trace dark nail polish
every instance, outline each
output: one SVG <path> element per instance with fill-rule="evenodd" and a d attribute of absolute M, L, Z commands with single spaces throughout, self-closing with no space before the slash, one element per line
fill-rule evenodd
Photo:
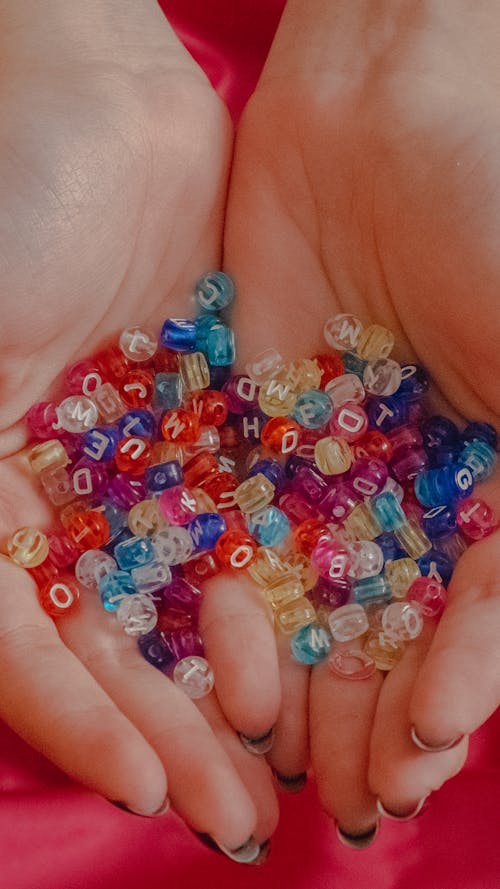
<path fill-rule="evenodd" d="M 290 793 L 298 793 L 304 788 L 307 782 L 307 773 L 305 772 L 290 776 L 282 774 L 274 770 L 275 777 L 280 788 Z"/>
<path fill-rule="evenodd" d="M 453 749 L 455 747 L 462 741 L 465 736 L 463 733 L 449 741 L 435 744 L 430 744 L 423 740 L 418 734 L 415 727 L 411 726 L 410 732 L 413 743 L 420 749 L 426 752 L 442 752 Z"/>
<path fill-rule="evenodd" d="M 271 750 L 274 740 L 274 728 L 272 728 L 263 735 L 258 737 L 248 737 L 241 732 L 239 736 L 243 745 L 247 751 L 256 755 L 263 755 L 267 753 Z"/>
<path fill-rule="evenodd" d="M 378 833 L 379 827 L 379 822 L 377 822 L 375 826 L 369 830 L 361 834 L 350 834 L 342 831 L 338 825 L 336 826 L 337 837 L 342 844 L 350 848 L 358 850 L 364 849 L 370 846 L 374 841 Z"/>
<path fill-rule="evenodd" d="M 208 848 L 220 854 L 223 854 L 235 862 L 256 865 L 262 864 L 267 859 L 270 849 L 270 841 L 267 840 L 260 844 L 256 841 L 254 837 L 250 837 L 244 844 L 236 849 L 230 850 L 225 846 L 216 842 L 209 834 L 194 832 L 194 835 Z"/>
<path fill-rule="evenodd" d="M 108 800 L 112 805 L 121 810 L 127 812 L 136 816 L 150 818 L 155 817 L 159 817 L 167 813 L 170 807 L 170 801 L 167 796 L 159 809 L 151 813 L 143 813 L 134 810 L 122 801 L 118 800 Z"/>

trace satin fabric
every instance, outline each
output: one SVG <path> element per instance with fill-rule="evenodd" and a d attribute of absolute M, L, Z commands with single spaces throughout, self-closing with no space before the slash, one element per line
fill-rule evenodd
<path fill-rule="evenodd" d="M 218 889 L 437 889 L 500 889 L 500 857 L 498 805 L 500 780 L 500 713 L 496 714 L 472 739 L 469 760 L 461 773 L 431 797 L 427 810 L 413 822 L 402 824 L 385 822 L 374 845 L 361 853 L 344 848 L 336 839 L 332 822 L 319 808 L 313 781 L 297 796 L 281 794 L 281 819 L 267 864 L 259 868 L 238 865 L 204 848 L 174 814 L 158 820 L 143 819 L 124 813 L 69 779 L 0 724 L 0 889 Z M 162 4 L 177 32 L 227 102 L 235 120 L 254 87 L 283 7 L 283 0 L 166 0 Z"/>

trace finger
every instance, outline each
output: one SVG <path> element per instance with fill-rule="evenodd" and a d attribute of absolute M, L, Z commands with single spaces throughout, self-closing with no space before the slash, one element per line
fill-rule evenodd
<path fill-rule="evenodd" d="M 421 636 L 408 645 L 401 660 L 387 676 L 379 697 L 373 729 L 369 773 L 370 786 L 387 810 L 396 815 L 405 816 L 416 811 L 420 802 L 461 769 L 467 753 L 467 742 L 465 738 L 457 747 L 444 752 L 429 754 L 416 747 L 411 738 L 411 718 L 409 714 L 408 705 L 414 686 L 426 660 L 434 630 L 433 626 L 427 623 Z"/>
<path fill-rule="evenodd" d="M 248 739 L 256 739 L 256 750 L 259 740 L 267 737 L 273 728 L 278 717 L 281 695 L 278 662 L 274 632 L 269 613 L 256 585 L 247 577 L 235 572 L 224 572 L 206 583 L 200 615 L 200 629 L 208 659 L 214 671 L 217 693 L 222 708 L 231 725 Z"/>
<path fill-rule="evenodd" d="M 245 843 L 255 830 L 257 821 L 256 807 L 231 761 L 217 740 L 214 733 L 194 703 L 169 679 L 145 660 L 139 652 L 136 640 L 125 635 L 114 617 L 104 612 L 98 597 L 90 591 L 83 591 L 78 615 L 68 614 L 58 625 L 62 637 L 122 711 L 139 730 L 158 754 L 167 772 L 169 783 L 169 796 L 176 811 L 196 831 L 209 834 L 226 847 L 234 849 Z"/>
<path fill-rule="evenodd" d="M 327 662 L 322 662 L 313 669 L 311 678 L 310 699 L 310 736 L 312 765 L 316 775 L 320 800 L 327 813 L 336 819 L 341 830 L 350 835 L 363 835 L 372 830 L 377 822 L 376 801 L 368 783 L 368 771 L 371 730 L 382 680 L 379 670 L 365 679 L 354 681 L 335 675 Z"/>
<path fill-rule="evenodd" d="M 158 756 L 142 735 L 127 719 L 74 655 L 62 643 L 53 622 L 44 613 L 38 604 L 34 582 L 26 572 L 1 556 L 0 635 L 0 711 L 3 718 L 12 729 L 71 776 L 111 800 L 121 800 L 138 813 L 150 814 L 160 809 L 166 795 L 166 778 L 164 768 Z"/>
<path fill-rule="evenodd" d="M 416 679 L 410 703 L 409 717 L 420 738 L 430 745 L 443 745 L 473 731 L 492 714 L 500 702 L 500 650 L 498 644 L 498 628 L 500 624 L 500 535 L 497 531 L 490 537 L 473 545 L 461 558 L 449 587 L 449 601 L 437 629 L 429 651 Z"/>
<path fill-rule="evenodd" d="M 309 730 L 308 721 L 310 668 L 294 659 L 291 653 L 289 635 L 280 634 L 277 639 L 281 687 L 281 705 L 278 719 L 275 728 L 275 738 L 273 746 L 268 755 L 268 760 L 276 773 L 279 784 L 282 788 L 293 792 L 302 788 L 306 780 L 306 771 L 309 761 Z"/>

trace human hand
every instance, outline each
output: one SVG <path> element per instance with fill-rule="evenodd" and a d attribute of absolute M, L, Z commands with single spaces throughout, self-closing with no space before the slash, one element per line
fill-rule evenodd
<path fill-rule="evenodd" d="M 101 347 L 127 325 L 144 322 L 156 330 L 165 316 L 191 314 L 187 297 L 200 272 L 219 265 L 221 231 L 232 136 L 227 113 L 199 69 L 181 46 L 153 1 L 95 2 L 70 9 L 64 0 L 50 0 L 41 12 L 37 2 L 22 4 L 0 2 L 2 22 L 2 138 L 0 143 L 2 308 L 0 442 L 3 540 L 21 525 L 49 527 L 53 518 L 26 472 L 23 414 L 32 403 L 48 396 L 61 369 Z M 264 761 L 246 752 L 224 714 L 224 694 L 212 694 L 197 707 L 139 655 L 136 642 L 123 636 L 91 597 L 83 595 L 78 611 L 53 623 L 39 608 L 32 579 L 8 560 L 1 558 L 0 714 L 8 724 L 68 773 L 110 799 L 120 801 L 138 813 L 151 814 L 161 809 L 167 792 L 176 810 L 194 830 L 209 834 L 233 850 L 254 834 L 261 843 L 274 830 L 277 804 Z M 242 694 L 230 696 L 229 709 L 236 728 L 250 736 L 262 734 L 273 724 L 279 693 L 277 677 L 256 700 L 255 691 L 267 669 L 276 676 L 272 644 L 268 661 L 259 662 L 251 675 L 235 666 L 232 683 Z M 254 611 L 251 590 L 239 605 L 243 617 Z M 250 658 L 255 634 L 242 627 Z M 231 621 L 208 630 L 212 643 Z M 259 610 L 260 636 L 272 632 Z M 238 646 L 238 628 L 231 635 Z"/>
<path fill-rule="evenodd" d="M 436 382 L 435 405 L 460 417 L 479 418 L 499 426 L 500 403 L 497 388 L 500 321 L 496 307 L 500 273 L 497 245 L 499 162 L 495 149 L 500 133 L 497 96 L 500 73 L 498 58 L 499 15 L 495 3 L 459 4 L 450 19 L 439 3 L 361 3 L 289 0 L 257 90 L 244 113 L 237 139 L 225 239 L 225 266 L 239 283 L 240 299 L 234 317 L 243 349 L 240 360 L 271 345 L 290 358 L 324 351 L 321 332 L 327 316 L 350 311 L 367 323 L 382 322 L 396 333 L 396 357 L 423 363 Z M 325 664 L 312 669 L 309 706 L 312 761 L 323 805 L 348 835 L 369 833 L 377 819 L 376 796 L 393 813 L 403 815 L 463 766 L 467 750 L 466 737 L 447 752 L 423 753 L 410 740 L 410 725 L 430 744 L 438 745 L 471 733 L 496 709 L 500 699 L 495 628 L 499 622 L 498 533 L 476 545 L 461 559 L 449 591 L 449 605 L 435 634 L 430 626 L 383 683 L 380 675 L 356 684 L 334 678 Z M 282 710 L 271 760 L 279 772 L 302 773 L 307 763 L 303 716 L 306 708 L 305 671 L 284 657 Z M 480 492 L 495 508 L 500 506 L 499 482 L 493 478 Z"/>

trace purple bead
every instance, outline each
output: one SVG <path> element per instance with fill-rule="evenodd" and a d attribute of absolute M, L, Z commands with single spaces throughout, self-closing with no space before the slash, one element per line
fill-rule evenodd
<path fill-rule="evenodd" d="M 308 460 L 295 454 L 291 454 L 286 461 L 285 466 L 285 473 L 286 477 L 290 479 L 293 478 L 300 468 L 304 467 L 308 467 L 310 464 Z"/>
<path fill-rule="evenodd" d="M 305 466 L 298 469 L 291 482 L 290 487 L 293 492 L 300 497 L 310 503 L 316 505 L 322 500 L 327 491 L 327 485 L 321 475 L 316 472 L 310 467 Z"/>
<path fill-rule="evenodd" d="M 151 664 L 161 671 L 166 671 L 174 662 L 174 656 L 168 644 L 158 632 L 154 630 L 138 639 L 138 646 L 144 658 Z"/>
<path fill-rule="evenodd" d="M 318 511 L 309 503 L 294 493 L 285 493 L 279 499 L 279 507 L 293 523 L 298 524 L 308 519 L 317 517 Z"/>
<path fill-rule="evenodd" d="M 99 463 L 83 458 L 71 469 L 71 476 L 73 488 L 77 495 L 95 498 L 102 497 L 108 489 L 109 481 L 109 474 L 106 464 Z"/>
<path fill-rule="evenodd" d="M 343 521 L 350 514 L 354 508 L 362 499 L 361 495 L 356 492 L 348 481 L 342 481 L 337 485 L 329 489 L 326 494 L 320 502 L 318 506 L 320 512 L 327 520 L 338 523 Z"/>
<path fill-rule="evenodd" d="M 258 403 L 258 385 L 246 375 L 237 375 L 232 377 L 223 385 L 222 390 L 225 394 L 227 398 L 228 406 L 229 411 L 234 414 L 241 415 L 249 412 L 257 407 Z"/>
<path fill-rule="evenodd" d="M 414 478 L 421 471 L 427 468 L 429 460 L 426 451 L 421 448 L 411 448 L 406 451 L 399 452 L 396 458 L 391 461 L 391 472 L 398 482 L 402 483 L 407 480 Z"/>
<path fill-rule="evenodd" d="M 394 397 L 369 399 L 365 407 L 368 418 L 369 427 L 386 433 L 392 429 L 407 423 L 408 413 L 408 406 L 406 402 Z"/>
<path fill-rule="evenodd" d="M 118 473 L 111 481 L 108 486 L 107 493 L 107 498 L 112 501 L 115 505 L 122 509 L 130 510 L 133 505 L 147 498 L 147 491 L 143 481 L 132 477 L 125 473 Z"/>
<path fill-rule="evenodd" d="M 402 373 L 402 378 L 401 383 L 397 391 L 396 396 L 412 402 L 422 398 L 429 388 L 429 379 L 425 370 L 422 366 L 416 365 L 404 365 L 401 367 Z"/>
<path fill-rule="evenodd" d="M 325 578 L 320 577 L 315 586 L 308 592 L 308 597 L 316 607 L 323 606 L 333 609 L 345 605 L 350 596 L 351 584 L 347 579 L 340 579 L 334 582 L 326 580 Z"/>
<path fill-rule="evenodd" d="M 199 634 L 194 630 L 190 628 L 186 628 L 177 630 L 165 636 L 166 641 L 173 654 L 175 662 L 185 657 L 193 655 L 200 656 L 204 655 L 203 643 Z"/>
<path fill-rule="evenodd" d="M 388 475 L 388 469 L 385 462 L 376 458 L 357 460 L 351 468 L 349 480 L 352 487 L 361 497 L 370 497 L 374 496 L 382 491 L 387 481 Z"/>
<path fill-rule="evenodd" d="M 438 415 L 434 415 L 424 422 L 422 429 L 423 443 L 426 450 L 431 451 L 435 448 L 444 445 L 451 445 L 458 444 L 460 438 L 458 429 L 455 423 L 445 416 Z"/>
<path fill-rule="evenodd" d="M 410 448 L 420 448 L 422 445 L 422 435 L 419 428 L 411 425 L 407 425 L 396 429 L 389 432 L 387 437 L 391 444 L 393 449 L 393 454 L 396 455 L 399 450 L 406 450 Z"/>
<path fill-rule="evenodd" d="M 172 578 L 171 582 L 165 588 L 162 593 L 162 600 L 158 610 L 160 614 L 167 609 L 172 608 L 187 612 L 195 616 L 199 610 L 202 594 L 199 589 L 180 576 Z"/>
<path fill-rule="evenodd" d="M 181 485 L 183 481 L 183 471 L 181 466 L 178 461 L 174 460 L 154 465 L 146 468 L 144 475 L 144 481 L 148 491 L 155 492 L 159 492 L 171 487 Z"/>

